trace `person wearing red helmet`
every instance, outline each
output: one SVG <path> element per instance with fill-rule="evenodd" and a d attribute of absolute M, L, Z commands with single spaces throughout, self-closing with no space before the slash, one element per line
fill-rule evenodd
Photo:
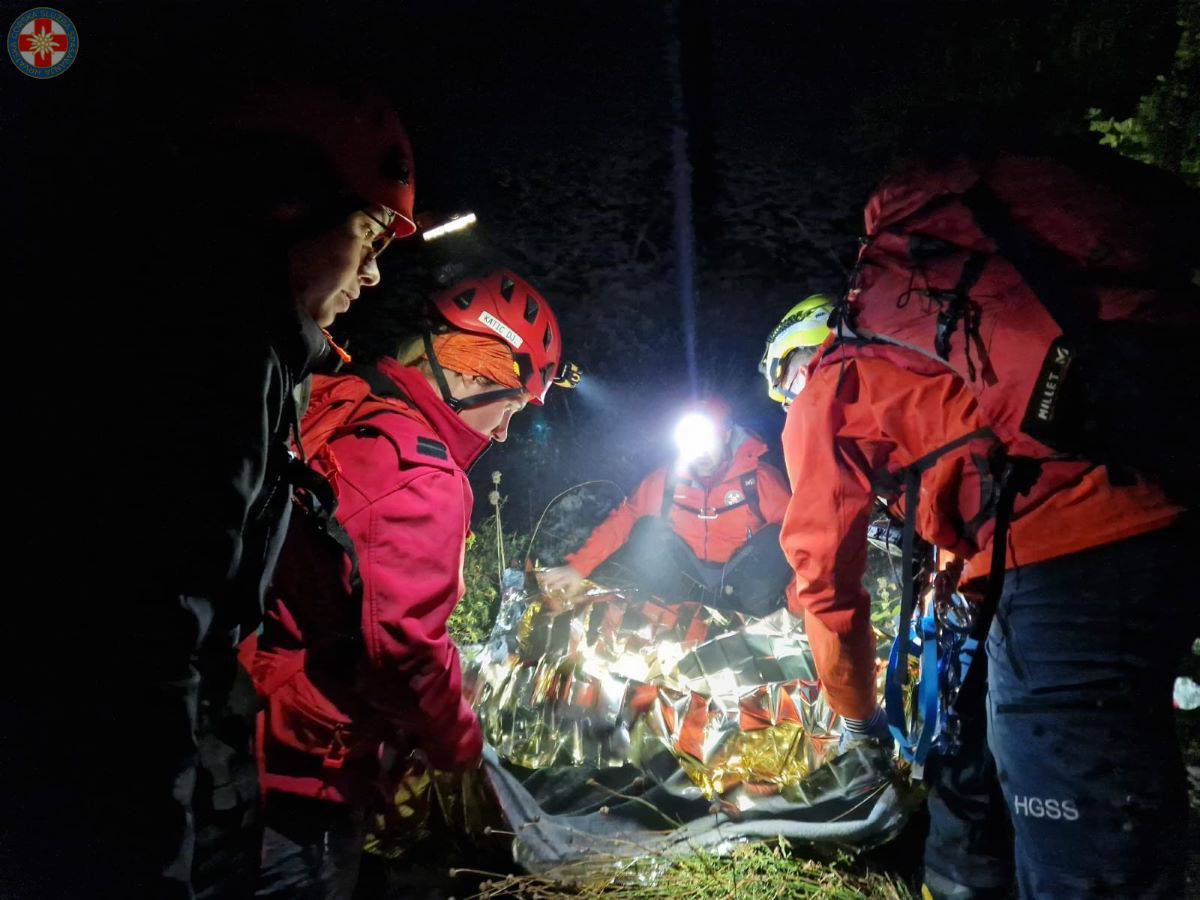
<path fill-rule="evenodd" d="M 359 297 L 361 287 L 378 283 L 377 258 L 393 239 L 410 237 L 418 230 L 414 220 L 414 165 L 410 141 L 399 117 L 386 99 L 364 88 L 319 88 L 284 84 L 259 87 L 226 118 L 217 147 L 241 161 L 232 165 L 234 184 L 226 189 L 231 196 L 244 198 L 241 215 L 285 246 L 288 286 L 295 301 L 320 327 L 326 328 Z"/>
<path fill-rule="evenodd" d="M 236 640 L 255 629 L 290 515 L 297 388 L 336 351 L 325 329 L 381 277 L 376 259 L 392 238 L 412 234 L 413 168 L 409 139 L 389 103 L 370 91 L 292 85 L 254 92 L 224 114 L 196 118 L 205 122 L 174 142 L 168 177 L 157 173 L 138 189 L 156 191 L 137 244 L 138 266 L 129 283 L 157 285 L 152 302 L 140 291 L 137 321 L 122 337 L 138 350 L 124 375 L 136 388 L 112 394 L 131 398 L 130 414 L 119 418 L 122 458 L 104 470 L 121 487 L 120 509 L 136 526 L 125 545 L 97 554 L 112 565 L 92 573 L 100 594 L 114 599 L 89 627 L 96 649 L 78 653 L 79 719 L 73 739 L 107 776 L 94 807 L 76 826 L 90 837 L 88 870 L 115 896 L 233 896 L 241 889 L 229 881 L 254 864 L 227 856 L 238 840 L 228 832 L 238 812 L 256 807 L 253 771 L 241 779 L 227 761 L 249 755 L 251 730 L 230 713 L 230 694 L 237 691 Z M 119 544 L 102 526 L 88 533 Z M 120 758 L 106 748 L 119 734 Z"/>
<path fill-rule="evenodd" d="M 761 439 L 732 422 L 732 411 L 726 402 L 713 396 L 689 406 L 674 430 L 679 454 L 674 464 L 651 471 L 630 496 L 597 527 L 578 550 L 566 557 L 566 564 L 546 571 L 543 582 L 547 589 L 570 600 L 582 594 L 588 577 L 598 570 L 600 579 L 622 581 L 631 576 L 637 585 L 668 601 L 694 600 L 761 616 L 781 606 L 791 572 L 778 545 L 779 529 L 790 493 L 780 472 L 761 458 L 768 449 Z"/>
<path fill-rule="evenodd" d="M 242 655 L 265 706 L 258 734 L 266 819 L 258 897 L 350 897 L 356 880 L 366 807 L 380 790 L 379 760 L 384 746 L 405 755 L 418 749 L 436 770 L 461 770 L 478 764 L 483 742 L 476 716 L 463 695 L 459 657 L 445 624 L 463 592 L 462 565 L 473 500 L 466 472 L 490 443 L 506 441 L 512 417 L 529 403 L 542 404 L 560 366 L 563 340 L 552 308 L 531 285 L 507 269 L 463 280 L 433 297 L 431 326 L 373 367 L 352 367 L 347 374 L 315 378 L 311 404 L 300 428 L 315 470 L 327 479 L 338 506 L 329 526 L 343 536 L 330 563 L 327 530 L 291 529 L 260 637 Z"/>

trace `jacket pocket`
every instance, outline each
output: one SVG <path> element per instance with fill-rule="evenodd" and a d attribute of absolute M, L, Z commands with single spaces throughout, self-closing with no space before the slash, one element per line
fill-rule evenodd
<path fill-rule="evenodd" d="M 297 753 L 320 758 L 323 768 L 339 769 L 348 758 L 368 752 L 367 744 L 361 740 L 352 720 L 315 687 L 301 668 L 280 684 L 266 696 L 266 741 Z"/>

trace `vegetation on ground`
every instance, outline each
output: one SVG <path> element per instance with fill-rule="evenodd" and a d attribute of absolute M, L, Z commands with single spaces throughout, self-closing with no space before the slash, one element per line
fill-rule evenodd
<path fill-rule="evenodd" d="M 904 900 L 912 895 L 905 886 L 890 876 L 857 870 L 849 856 L 828 863 L 802 857 L 781 839 L 772 844 L 749 844 L 736 847 L 727 855 L 717 856 L 703 852 L 677 860 L 664 867 L 661 861 L 651 860 L 626 870 L 620 877 L 568 888 L 548 876 L 510 876 L 483 881 L 471 899 L 518 898 L 525 900 L 549 900 L 572 897 L 653 900 L 706 900 L 710 898 L 736 898 L 740 900 L 790 900 L 804 897 L 813 900 L 851 900 L 855 898 L 878 898 L 882 900 Z"/>
<path fill-rule="evenodd" d="M 447 623 L 451 637 L 460 646 L 483 643 L 489 635 L 499 604 L 500 563 L 496 516 L 492 514 L 474 524 L 467 545 L 463 569 L 465 593 Z M 503 545 L 505 564 L 511 567 L 521 565 L 528 541 L 527 535 L 505 531 Z"/>

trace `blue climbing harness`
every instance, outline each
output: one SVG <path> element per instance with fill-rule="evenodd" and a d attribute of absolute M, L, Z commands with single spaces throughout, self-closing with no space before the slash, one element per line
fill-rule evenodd
<path fill-rule="evenodd" d="M 946 754 L 957 750 L 959 730 L 955 704 L 969 677 L 978 679 L 980 667 L 971 665 L 990 627 L 1003 588 L 1008 532 L 1017 493 L 1027 493 L 1040 471 L 1036 461 L 1000 454 L 996 459 L 996 480 L 990 508 L 995 520 L 989 573 L 981 603 L 970 603 L 956 591 L 959 570 L 956 566 L 934 575 L 929 599 L 923 606 L 918 600 L 924 569 L 915 562 L 916 513 L 921 477 L 941 456 L 976 439 L 995 436 L 986 427 L 967 434 L 914 462 L 903 471 L 905 506 L 902 539 L 902 599 L 899 620 L 885 678 L 884 701 L 889 727 L 904 758 L 912 763 L 915 777 L 922 777 L 924 765 L 932 749 Z M 914 660 L 917 666 L 917 678 L 908 701 L 905 692 Z"/>

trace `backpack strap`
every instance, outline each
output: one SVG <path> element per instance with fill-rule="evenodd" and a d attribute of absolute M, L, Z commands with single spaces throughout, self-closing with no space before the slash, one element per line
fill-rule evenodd
<path fill-rule="evenodd" d="M 902 559 L 902 590 L 899 624 L 891 659 L 899 661 L 897 666 L 889 666 L 885 691 L 885 700 L 892 729 L 903 728 L 905 733 L 898 735 L 902 746 L 908 743 L 909 737 L 904 723 L 903 692 L 908 680 L 908 662 L 911 645 L 910 636 L 913 613 L 916 605 L 917 583 L 920 568 L 915 556 L 916 520 L 922 475 L 945 455 L 977 439 L 995 436 L 991 429 L 985 427 L 967 433 L 919 458 L 898 473 L 902 481 L 905 504 L 901 541 Z"/>
<path fill-rule="evenodd" d="M 664 482 L 663 500 L 659 515 L 664 519 L 668 518 L 671 508 L 676 507 L 705 519 L 714 519 L 727 512 L 746 505 L 760 522 L 766 522 L 761 510 L 757 486 L 757 471 L 746 473 L 740 476 L 739 480 L 743 495 L 742 499 L 730 504 L 710 509 L 700 509 L 676 502 L 674 496 L 678 479 L 673 471 L 669 471 Z"/>
<path fill-rule="evenodd" d="M 350 564 L 347 579 L 350 603 L 361 607 L 363 586 L 357 553 L 353 541 L 335 514 L 338 503 L 333 485 L 329 479 L 311 466 L 303 456 L 287 454 L 286 473 L 296 513 L 292 520 L 292 527 L 304 527 L 313 530 L 334 556 L 339 556 Z M 367 383 L 373 397 L 411 402 L 395 382 L 374 367 L 355 365 L 346 367 L 345 374 L 352 375 Z M 346 633 L 327 636 L 336 639 L 339 653 L 353 654 L 360 649 L 362 641 L 361 631 L 348 629 Z M 264 693 L 269 694 L 294 674 L 304 663 L 302 654 L 275 673 Z M 367 420 L 390 410 L 383 404 L 377 404 L 377 409 L 357 410 L 333 432 L 338 433 L 347 426 L 356 427 Z M 424 452 L 433 456 L 435 448 L 440 448 L 444 457 L 445 448 L 437 442 L 418 437 L 417 450 L 423 450 L 422 441 L 437 447 L 424 446 Z M 299 447 L 299 425 L 293 420 L 292 426 Z M 379 430 L 395 444 L 395 438 L 384 430 Z"/>
<path fill-rule="evenodd" d="M 293 488 L 293 496 L 303 515 L 311 520 L 318 533 L 335 544 L 350 563 L 348 579 L 352 597 L 361 600 L 363 587 L 359 570 L 357 554 L 352 540 L 334 514 L 337 506 L 336 496 L 330 481 L 301 460 L 292 457 L 290 475 Z"/>
<path fill-rule="evenodd" d="M 885 681 L 885 701 L 889 725 L 906 757 L 920 767 L 933 745 L 939 723 L 946 717 L 937 715 L 939 701 L 951 714 L 954 701 L 981 677 L 982 666 L 968 665 L 957 690 L 949 700 L 941 696 L 938 677 L 937 647 L 939 636 L 935 617 L 923 617 L 920 624 L 922 645 L 921 683 L 918 690 L 918 702 L 923 711 L 920 734 L 910 734 L 904 707 L 904 689 L 907 682 L 919 568 L 915 556 L 915 522 L 922 474 L 948 453 L 976 439 L 995 436 L 991 429 L 982 428 L 968 433 L 922 457 L 900 472 L 904 481 L 905 511 L 902 536 L 903 576 L 900 618 Z M 983 598 L 975 609 L 969 637 L 972 648 L 982 645 L 990 629 L 1004 585 L 1008 536 L 1017 495 L 1028 493 L 1040 474 L 1040 464 L 1035 460 L 1009 456 L 1006 452 L 999 463 L 990 567 Z"/>
<path fill-rule="evenodd" d="M 392 379 L 373 366 L 355 364 L 344 367 L 342 371 L 354 376 L 367 383 L 373 395 L 387 399 L 399 399 L 407 402 L 411 402 L 409 398 Z"/>
<path fill-rule="evenodd" d="M 761 509 L 758 488 L 758 476 L 757 469 L 751 472 L 744 473 L 740 478 L 744 501 L 749 507 L 753 515 L 761 522 L 766 522 Z"/>
<path fill-rule="evenodd" d="M 1018 457 L 1006 457 L 998 482 L 998 494 L 989 573 L 983 597 L 975 613 L 975 618 L 971 636 L 980 644 L 986 639 L 996 612 L 1003 589 L 1006 571 L 1007 540 L 1017 495 L 1027 494 L 1040 475 L 1040 464 L 1034 460 Z M 959 692 L 966 690 L 967 684 L 977 680 L 982 667 L 976 666 L 967 671 Z"/>
<path fill-rule="evenodd" d="M 659 516 L 665 520 L 669 519 L 669 515 L 672 508 L 675 504 L 674 497 L 676 487 L 678 482 L 678 478 L 672 467 L 668 467 L 664 482 L 662 501 Z M 691 510 L 695 512 L 699 511 Z"/>

